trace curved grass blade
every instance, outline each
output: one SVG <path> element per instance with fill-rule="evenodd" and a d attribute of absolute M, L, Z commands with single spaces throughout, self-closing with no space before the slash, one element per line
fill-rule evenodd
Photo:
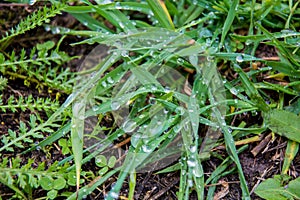
<path fill-rule="evenodd" d="M 79 191 L 80 183 L 80 177 L 81 165 L 83 153 L 83 139 L 84 127 L 85 111 L 86 103 L 84 98 L 83 100 L 74 102 L 73 106 L 72 107 L 73 115 L 71 123 L 71 135 L 72 149 L 74 157 L 74 161 L 76 168 L 76 178 L 77 192 Z"/>
<path fill-rule="evenodd" d="M 149 6 L 154 14 L 154 15 L 162 26 L 162 27 L 173 30 L 174 29 L 174 25 L 171 18 L 169 13 L 163 2 L 158 0 L 147 0 L 147 2 Z"/>
<path fill-rule="evenodd" d="M 228 14 L 225 21 L 222 31 L 221 41 L 220 43 L 220 47 L 222 47 L 224 43 L 225 39 L 226 36 L 230 28 L 235 17 L 236 11 L 239 4 L 239 0 L 233 0 L 231 4 L 231 6 L 228 12 Z"/>

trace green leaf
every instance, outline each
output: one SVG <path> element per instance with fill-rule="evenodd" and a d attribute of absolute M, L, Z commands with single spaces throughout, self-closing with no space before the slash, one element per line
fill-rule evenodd
<path fill-rule="evenodd" d="M 256 189 L 255 192 L 257 195 L 267 200 L 278 200 L 295 199 L 299 199 L 300 197 L 300 190 L 299 192 L 300 184 L 300 178 L 298 178 L 292 181 L 290 181 L 288 185 L 283 185 L 282 177 L 278 175 L 275 175 L 274 178 L 270 178 L 261 183 Z"/>
<path fill-rule="evenodd" d="M 51 190 L 53 187 L 53 179 L 50 177 L 49 177 L 45 176 L 47 177 L 42 177 L 39 182 L 41 186 L 44 190 Z"/>
<path fill-rule="evenodd" d="M 100 155 L 96 157 L 95 162 L 98 167 L 103 167 L 107 165 L 107 160 L 105 156 L 104 155 Z"/>
<path fill-rule="evenodd" d="M 75 172 L 72 172 L 68 173 L 68 182 L 67 180 L 68 185 L 73 186 L 77 185 L 76 184 L 76 173 Z"/>
<path fill-rule="evenodd" d="M 287 145 L 282 168 L 282 174 L 287 174 L 292 161 L 293 161 L 298 152 L 299 147 L 299 143 L 295 142 L 296 141 L 291 141 L 289 140 Z"/>
<path fill-rule="evenodd" d="M 110 168 L 113 168 L 114 167 L 117 160 L 115 156 L 111 156 L 109 159 L 107 166 Z"/>
<path fill-rule="evenodd" d="M 291 140 L 298 142 L 300 142 L 300 133 L 299 135 L 300 129 L 300 117 L 293 113 L 288 111 L 278 109 L 274 109 L 269 112 L 270 113 L 265 114 L 265 117 L 267 121 L 267 125 L 269 129 L 270 129 L 274 132 Z"/>
<path fill-rule="evenodd" d="M 104 167 L 103 168 L 98 171 L 100 172 L 98 172 L 100 176 L 102 176 L 108 171 L 108 167 L 106 166 Z"/>
<path fill-rule="evenodd" d="M 293 195 L 294 193 L 294 197 L 296 197 L 298 199 L 300 199 L 300 189 L 299 191 L 300 185 L 300 178 L 297 178 L 297 179 L 290 181 L 287 187 L 288 188 L 288 192 L 289 190 Z"/>
<path fill-rule="evenodd" d="M 50 199 L 54 199 L 57 195 L 58 191 L 57 193 L 57 190 L 52 190 L 47 193 L 47 197 Z"/>
<path fill-rule="evenodd" d="M 56 44 L 52 41 L 47 41 L 47 42 L 41 44 L 37 44 L 36 46 L 38 51 L 39 50 L 47 50 L 52 49 L 55 45 Z"/>
<path fill-rule="evenodd" d="M 63 189 L 66 185 L 66 180 L 62 177 L 57 178 L 59 179 L 54 180 L 53 184 L 53 188 L 57 190 L 59 190 Z"/>
<path fill-rule="evenodd" d="M 70 151 L 70 150 L 68 146 L 68 141 L 65 139 L 63 138 L 59 140 L 58 143 L 62 148 L 62 153 L 65 155 L 71 152 Z"/>

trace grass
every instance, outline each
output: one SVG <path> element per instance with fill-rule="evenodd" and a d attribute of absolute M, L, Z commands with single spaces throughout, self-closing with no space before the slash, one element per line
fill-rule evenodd
<path fill-rule="evenodd" d="M 248 150 L 248 143 L 258 142 L 260 135 L 271 132 L 288 140 L 281 177 L 287 175 L 291 164 L 298 151 L 299 145 L 299 65 L 299 14 L 298 1 L 247 1 L 229 0 L 212 2 L 208 1 L 167 1 L 149 0 L 145 2 L 125 1 L 93 4 L 88 1 L 82 1 L 74 6 L 52 1 L 54 8 L 44 10 L 50 17 L 62 11 L 70 13 L 89 30 L 77 30 L 45 24 L 47 17 L 38 14 L 23 21 L 20 26 L 1 39 L 0 69 L 1 73 L 0 90 L 6 88 L 8 77 L 15 77 L 36 82 L 55 90 L 59 90 L 69 96 L 60 106 L 52 102 L 52 109 L 46 106 L 51 101 L 35 100 L 13 100 L 0 104 L 0 109 L 14 112 L 18 109 L 23 110 L 25 105 L 34 102 L 35 106 L 27 108 L 32 111 L 43 110 L 48 113 L 46 119 L 40 118 L 38 114 L 30 116 L 30 121 L 20 123 L 20 130 L 4 132 L 1 140 L 0 153 L 4 156 L 1 161 L 2 176 L 0 182 L 15 192 L 15 198 L 32 199 L 33 190 L 41 188 L 46 192 L 46 198 L 53 199 L 60 196 L 70 199 L 82 199 L 93 193 L 107 183 L 110 178 L 117 177 L 115 183 L 105 195 L 106 199 L 118 198 L 126 181 L 129 182 L 128 200 L 133 198 L 137 181 L 136 174 L 151 171 L 158 173 L 180 171 L 180 180 L 177 195 L 177 199 L 190 199 L 190 195 L 196 195 L 198 199 L 212 199 L 216 189 L 215 183 L 228 174 L 238 173 L 243 199 L 250 199 L 250 192 L 238 154 Z M 44 76 L 33 70 L 44 62 L 51 68 L 54 64 L 58 67 L 72 59 L 59 50 L 59 46 L 66 36 L 82 36 L 82 41 L 72 44 L 75 49 L 77 45 L 99 45 L 85 59 L 76 72 L 64 71 L 65 77 L 57 78 L 48 71 Z M 57 47 L 51 52 L 55 44 L 47 43 L 36 47 L 28 58 L 24 53 L 20 57 L 5 51 L 15 36 L 42 24 L 50 32 L 63 36 Z M 22 155 L 40 148 L 49 153 L 47 147 L 56 145 L 57 140 L 63 146 L 65 154 L 61 162 L 55 162 L 47 169 L 41 162 L 36 169 L 17 160 L 21 148 Z M 221 158 L 221 162 L 210 175 L 205 175 L 204 163 L 213 158 Z M 268 200 L 269 188 L 262 184 L 256 194 Z M 98 165 L 99 172 L 86 170 L 82 167 L 87 164 Z M 261 51 L 262 47 L 269 50 L 276 49 L 276 55 L 270 56 Z M 225 145 L 226 155 L 219 154 L 214 149 Z M 287 194 L 296 198 L 300 197 L 296 190 L 292 190 Z M 15 152 L 15 158 L 6 158 L 8 150 Z M 49 180 L 56 181 L 56 185 L 46 185 Z M 247 124 L 246 117 L 255 120 Z M 58 68 L 54 68 L 54 73 L 59 74 Z M 37 50 L 38 60 L 33 56 Z M 17 76 L 16 72 L 20 72 L 24 76 Z M 35 175 L 29 171 L 40 172 Z M 17 176 L 19 181 L 11 180 Z M 262 118 L 263 122 L 253 119 Z M 8 161 L 15 163 L 8 166 Z M 291 181 L 291 185 L 299 184 Z M 48 135 L 43 140 L 43 134 Z M 274 178 L 274 188 L 277 183 Z"/>

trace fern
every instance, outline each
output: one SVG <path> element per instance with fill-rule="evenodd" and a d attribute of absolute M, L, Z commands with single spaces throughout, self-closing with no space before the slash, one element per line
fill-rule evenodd
<path fill-rule="evenodd" d="M 66 4 L 61 3 L 59 4 L 55 4 L 53 5 L 49 8 L 45 6 L 40 10 L 30 15 L 25 19 L 21 21 L 18 25 L 10 30 L 11 31 L 6 32 L 6 34 L 0 41 L 0 49 L 4 50 L 9 44 L 9 41 L 14 37 L 21 34 L 25 33 L 25 32 L 35 28 L 38 26 L 45 25 L 43 24 L 48 23 L 50 18 L 60 14 L 63 9 L 66 8 Z"/>
<path fill-rule="evenodd" d="M 7 112 L 7 110 L 9 110 L 13 112 L 16 112 L 18 108 L 19 109 L 22 111 L 24 111 L 28 109 L 32 111 L 39 111 L 52 112 L 58 109 L 59 107 L 59 102 L 55 100 L 51 100 L 50 98 L 38 98 L 34 99 L 32 95 L 28 95 L 30 96 L 24 98 L 24 97 L 21 96 L 17 99 L 16 100 L 14 96 L 11 96 L 9 97 L 6 105 L 3 105 L 2 99 L 0 102 L 0 110 L 3 112 Z M 1 99 L 2 97 L 2 95 L 0 95 Z"/>
<path fill-rule="evenodd" d="M 1 139 L 1 143 L 2 142 L 4 146 L 7 146 L 6 150 L 9 151 L 13 151 L 15 150 L 11 147 L 9 147 L 13 144 L 15 146 L 19 148 L 24 148 L 24 143 L 33 143 L 33 140 L 30 138 L 42 138 L 44 137 L 42 133 L 38 131 L 36 131 L 32 132 L 29 136 L 27 133 L 28 129 L 25 123 L 21 121 L 19 126 L 19 130 L 17 132 L 10 129 L 8 131 L 8 135 L 3 135 Z M 29 124 L 32 129 L 36 126 L 36 116 L 32 115 L 30 115 L 30 119 Z"/>
<path fill-rule="evenodd" d="M 54 42 L 49 41 L 43 44 L 39 44 L 31 50 L 29 57 L 26 56 L 26 52 L 23 48 L 19 56 L 16 56 L 14 51 L 9 55 L 9 59 L 5 59 L 4 55 L 0 53 L 0 72 L 5 75 L 8 75 L 14 78 L 19 78 L 24 79 L 25 85 L 29 85 L 32 83 L 36 84 L 38 88 L 48 87 L 68 93 L 72 92 L 72 88 L 74 83 L 74 73 L 71 73 L 69 69 L 62 69 L 61 67 L 62 63 L 68 62 L 75 57 L 70 57 L 64 52 L 56 50 L 51 50 L 54 46 Z"/>
<path fill-rule="evenodd" d="M 4 77 L 0 76 L 0 91 L 4 90 L 6 88 L 8 80 Z"/>
<path fill-rule="evenodd" d="M 57 128 L 61 126 L 61 120 L 59 124 L 58 124 L 52 121 L 52 122 L 46 121 L 48 122 L 41 123 L 43 122 L 37 122 L 37 117 L 34 115 L 30 115 L 30 119 L 28 123 L 29 127 L 28 129 L 25 123 L 21 121 L 19 126 L 19 130 L 15 131 L 9 129 L 7 134 L 6 134 L 1 137 L 0 154 L 1 156 L 1 152 L 5 150 L 10 151 L 14 151 L 13 146 L 20 148 L 24 148 L 26 146 L 22 145 L 26 143 L 29 144 L 34 144 L 33 142 L 33 138 L 39 139 L 44 137 L 43 133 L 50 134 L 54 132 Z"/>

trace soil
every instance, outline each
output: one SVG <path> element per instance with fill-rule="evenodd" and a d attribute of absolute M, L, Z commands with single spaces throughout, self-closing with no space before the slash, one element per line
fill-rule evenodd
<path fill-rule="evenodd" d="M 272 141 L 271 137 L 262 148 L 260 152 L 255 156 L 251 153 L 261 142 L 250 143 L 247 149 L 239 155 L 239 156 L 248 185 L 252 199 L 261 199 L 253 193 L 253 189 L 264 179 L 271 177 L 276 174 L 280 174 L 286 146 L 286 139 L 278 137 Z M 137 174 L 137 183 L 135 199 L 164 199 L 175 200 L 179 185 L 180 174 L 178 172 L 158 175 L 153 172 L 148 173 Z M 42 26 L 14 39 L 7 52 L 14 51 L 17 53 L 23 48 L 29 48 L 33 46 L 37 43 L 41 43 L 50 39 L 56 42 L 59 40 L 59 36 L 54 36 L 45 31 Z M 0 7 L 0 19 L 2 22 L 0 28 L 0 34 L 2 35 L 13 26 L 17 24 L 20 20 L 29 13 L 38 8 L 38 4 L 34 7 L 26 7 L 14 6 Z M 35 97 L 46 97 L 55 98 L 55 93 L 49 94 L 46 87 L 43 91 L 38 91 L 34 86 L 28 87 L 24 85 L 24 81 L 19 79 L 13 80 L 9 79 L 8 86 L 3 92 L 3 102 L 6 103 L 9 95 L 20 96 L 27 96 L 31 94 Z M 237 199 L 241 199 L 241 191 L 239 185 L 239 179 L 237 173 L 222 178 L 217 184 L 216 199 L 226 199 L 230 200 Z M 0 113 L 0 136 L 6 134 L 9 128 L 15 131 L 20 121 L 28 121 L 30 111 L 18 111 L 14 113 L 12 112 Z M 43 161 L 51 163 L 55 160 L 61 160 L 65 157 L 55 148 L 50 151 L 52 155 L 45 155 L 44 151 L 36 150 L 22 156 L 23 162 L 26 162 L 28 157 L 35 158 L 37 163 Z M 67 37 L 64 41 L 61 48 L 72 56 L 79 55 L 87 55 L 94 46 L 80 45 L 72 47 L 69 44 L 79 41 L 79 37 Z M 70 28 L 85 29 L 73 17 L 65 13 L 53 19 L 51 24 L 56 25 L 62 25 Z M 103 199 L 105 194 L 110 188 L 112 184 L 116 181 L 117 176 L 108 180 L 104 186 L 87 197 L 87 199 Z M 207 177 L 222 161 L 216 158 L 213 158 L 203 163 L 204 170 Z M 261 119 L 258 114 L 257 116 L 243 115 L 239 115 L 234 123 L 244 120 L 249 124 L 257 123 L 261 124 Z M 274 49 L 268 48 L 262 46 L 258 48 L 257 57 L 274 57 L 276 53 Z M 294 177 L 298 176 L 300 172 L 300 155 L 298 154 L 290 168 L 289 174 Z M 9 199 L 14 192 L 0 184 L 0 196 L 4 199 Z M 82 60 L 82 59 L 76 59 L 67 65 L 75 72 Z M 120 194 L 120 198 L 128 195 L 128 185 L 126 181 Z M 97 173 L 97 168 L 91 164 L 84 166 L 85 170 L 91 170 Z M 5 157 L 13 157 L 21 151 L 3 155 Z M 35 199 L 44 195 L 37 190 L 34 194 Z M 226 151 L 222 149 L 217 150 L 220 155 L 226 156 Z M 267 138 L 270 132 L 266 132 L 262 139 Z M 190 199 L 197 199 L 196 195 L 192 194 Z M 60 100 L 63 102 L 67 95 L 63 95 Z M 40 113 L 41 117 L 46 116 L 45 113 Z M 207 188 L 212 186 L 208 185 Z M 17 15 L 12 13 L 18 13 Z"/>

